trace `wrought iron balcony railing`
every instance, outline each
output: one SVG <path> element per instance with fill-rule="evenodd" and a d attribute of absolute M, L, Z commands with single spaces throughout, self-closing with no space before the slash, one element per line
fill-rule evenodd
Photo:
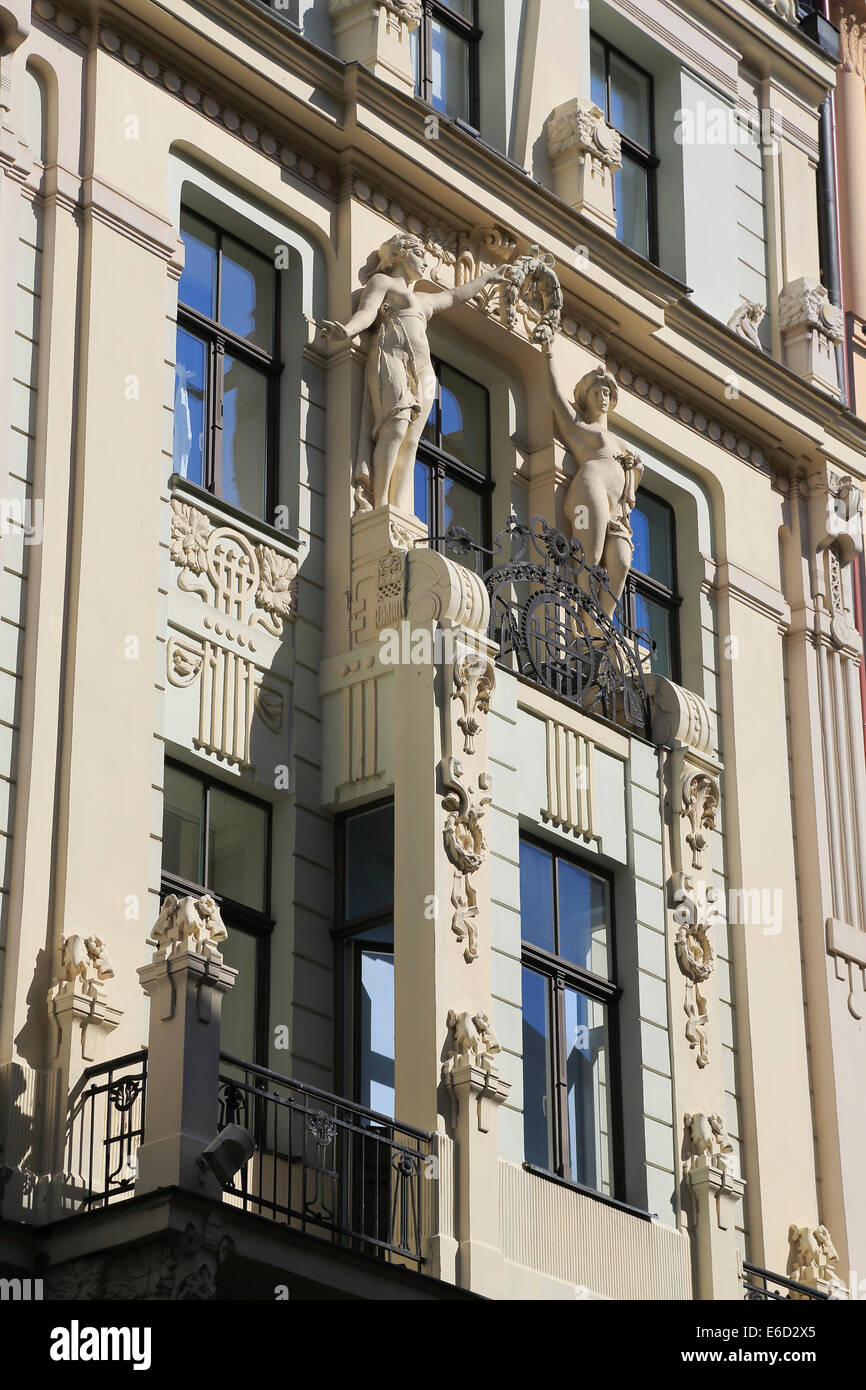
<path fill-rule="evenodd" d="M 63 1204 L 66 1210 L 91 1210 L 131 1195 L 134 1187 L 137 1169 L 136 1157 L 144 1131 L 147 1072 L 147 1050 L 139 1051 L 87 1069 L 71 1097 L 64 1169 L 65 1185 Z"/>
<path fill-rule="evenodd" d="M 526 525 L 511 516 L 506 527 L 495 538 L 493 552 L 484 551 L 465 530 L 453 525 L 445 535 L 429 543 L 478 572 L 490 594 L 490 637 L 499 648 L 499 660 L 519 673 L 589 713 L 649 738 L 652 721 L 644 673 L 656 650 L 649 633 L 628 627 L 621 604 L 614 601 L 605 568 L 586 565 L 582 543 L 549 526 L 540 515 Z M 494 562 L 485 568 L 485 557 Z"/>
<path fill-rule="evenodd" d="M 254 1156 L 225 1189 L 229 1200 L 247 1211 L 281 1221 L 295 1229 L 315 1234 L 343 1247 L 379 1257 L 391 1263 L 422 1267 L 423 1220 L 422 1183 L 432 1176 L 431 1135 L 274 1072 L 223 1054 L 220 1081 L 220 1128 L 230 1123 L 240 1124 L 252 1134 L 256 1145 Z"/>
<path fill-rule="evenodd" d="M 802 1300 L 829 1301 L 829 1295 L 814 1289 L 783 1276 L 778 1275 L 754 1265 L 744 1262 L 743 1267 L 743 1285 L 745 1301 L 785 1301 L 797 1299 Z"/>

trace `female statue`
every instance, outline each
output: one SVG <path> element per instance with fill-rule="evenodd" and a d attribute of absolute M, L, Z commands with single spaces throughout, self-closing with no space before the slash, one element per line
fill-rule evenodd
<path fill-rule="evenodd" d="M 541 325 L 534 335 L 541 344 L 547 363 L 555 416 L 562 437 L 578 468 L 566 495 L 565 511 L 574 536 L 582 542 L 587 567 L 603 566 L 609 577 L 609 591 L 602 589 L 599 596 L 604 611 L 611 617 L 622 594 L 634 551 L 630 517 L 643 469 L 640 457 L 625 448 L 608 429 L 608 411 L 616 406 L 619 392 L 614 378 L 600 366 L 585 375 L 576 385 L 573 397 L 574 413 L 566 401 L 558 383 L 552 355 L 553 332 Z"/>
<path fill-rule="evenodd" d="M 417 236 L 397 233 L 379 248 L 377 268 L 362 292 L 358 308 L 346 324 L 325 320 L 321 325 L 324 336 L 333 340 L 346 340 L 378 324 L 377 338 L 369 348 L 366 377 L 372 413 L 374 507 L 389 504 L 410 514 L 414 512 L 414 469 L 417 447 L 435 399 L 436 381 L 427 338 L 427 324 L 432 315 L 467 301 L 487 285 L 507 279 L 505 267 L 491 269 L 464 286 L 441 292 L 416 292 L 413 287 L 427 271 L 425 246 Z"/>

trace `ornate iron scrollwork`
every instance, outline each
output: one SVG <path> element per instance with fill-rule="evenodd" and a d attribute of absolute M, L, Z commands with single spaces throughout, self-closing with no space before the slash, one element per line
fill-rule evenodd
<path fill-rule="evenodd" d="M 491 603 L 490 637 L 498 646 L 501 660 L 514 663 L 519 673 L 593 714 L 650 738 L 651 716 L 643 666 L 655 651 L 655 645 L 646 631 L 630 629 L 619 604 L 610 618 L 601 604 L 602 591 L 610 593 L 606 569 L 586 565 L 580 540 L 570 539 L 536 515 L 527 526 L 513 516 L 494 542 L 494 565 L 482 575 Z"/>

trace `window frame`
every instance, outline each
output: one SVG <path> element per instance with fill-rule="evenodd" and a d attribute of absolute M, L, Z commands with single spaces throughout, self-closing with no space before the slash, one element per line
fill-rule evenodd
<path fill-rule="evenodd" d="M 242 791 L 194 766 L 171 757 L 166 757 L 164 766 L 192 777 L 200 784 L 203 798 L 202 837 L 203 884 L 190 881 L 161 867 L 160 907 L 168 894 L 173 893 L 180 897 L 210 895 L 217 904 L 227 929 L 242 932 L 256 940 L 256 967 L 254 997 L 254 1058 L 248 1059 L 258 1065 L 267 1065 L 270 1039 L 270 999 L 269 994 L 271 943 L 275 922 L 272 914 L 272 807 L 268 802 Z M 243 800 L 266 813 L 264 910 L 258 911 L 207 886 L 209 871 L 209 852 L 210 791 L 214 788 Z"/>
<path fill-rule="evenodd" d="M 547 1170 L 527 1161 L 527 1166 L 555 1177 L 592 1197 L 619 1202 L 624 1190 L 623 1112 L 619 1009 L 618 1005 L 623 993 L 622 987 L 616 984 L 617 960 L 613 878 L 596 866 L 541 837 L 521 828 L 520 839 L 552 857 L 554 931 L 559 925 L 559 888 L 555 862 L 561 859 L 603 880 L 607 886 L 608 920 L 608 945 L 611 979 L 606 979 L 521 938 L 521 970 L 528 968 L 543 976 L 547 985 L 547 1006 L 551 1051 L 547 1097 L 552 1110 L 551 1123 L 553 1166 Z M 577 1182 L 570 1172 L 567 1096 L 568 1089 L 565 1029 L 565 992 L 566 986 L 605 1006 L 608 1038 L 611 1193 Z"/>
<path fill-rule="evenodd" d="M 395 806 L 394 796 L 385 796 L 341 812 L 337 817 L 335 829 L 335 903 L 331 934 L 335 953 L 334 985 L 335 993 L 335 1018 L 338 1022 L 338 1034 L 334 1060 L 335 1083 L 338 1094 L 344 1094 L 349 1082 L 352 1101 L 361 1105 L 361 1052 L 358 1033 L 361 1001 L 360 955 L 364 948 L 395 956 L 393 888 L 390 907 L 352 918 L 346 918 L 346 827 L 351 820 L 365 814 Z M 360 941 L 361 936 L 380 927 L 390 928 L 391 940 L 378 943 L 374 940 Z"/>
<path fill-rule="evenodd" d="M 204 342 L 206 355 L 206 375 L 205 446 L 203 452 L 203 477 L 200 486 L 219 500 L 236 507 L 243 513 L 272 525 L 278 500 L 280 381 L 285 365 L 282 360 L 281 274 L 265 254 L 190 205 L 183 203 L 180 210 L 180 221 L 187 215 L 210 229 L 216 239 L 216 309 L 219 314 L 222 289 L 223 241 L 227 239 L 264 263 L 271 270 L 273 287 L 273 348 L 270 353 L 238 336 L 215 319 L 184 303 L 178 287 L 177 327 Z M 234 501 L 225 499 L 221 491 L 224 402 L 224 363 L 226 354 L 233 356 L 266 378 L 267 388 L 263 515 L 259 518 Z"/>
<path fill-rule="evenodd" d="M 666 610 L 670 616 L 671 658 L 670 680 L 681 684 L 681 650 L 679 613 L 683 600 L 678 587 L 676 532 L 676 515 L 673 506 L 664 498 L 648 490 L 638 489 L 636 507 L 640 510 L 641 493 L 668 513 L 670 520 L 671 575 L 673 587 L 669 589 L 661 581 L 632 567 L 627 576 L 623 596 L 624 613 L 627 625 L 634 630 L 637 625 L 637 609 L 636 598 L 640 596 L 653 601 Z"/>
<path fill-rule="evenodd" d="M 441 371 L 443 367 L 484 392 L 486 403 L 486 446 L 483 476 L 422 434 L 416 453 L 416 462 L 432 470 L 432 505 L 430 509 L 429 533 L 433 548 L 444 550 L 445 520 L 445 482 L 449 479 L 459 483 L 476 494 L 481 500 L 482 534 L 471 538 L 485 549 L 490 550 L 492 531 L 492 495 L 495 489 L 492 471 L 490 392 L 487 386 L 439 357 L 431 356 L 437 384 L 435 400 L 430 412 L 436 414 L 438 437 L 441 441 Z M 431 500 L 428 494 L 428 507 Z"/>
<path fill-rule="evenodd" d="M 416 79 L 416 95 L 438 115 L 468 127 L 476 133 L 480 133 L 480 41 L 483 35 L 478 22 L 479 0 L 472 0 L 472 19 L 468 20 L 457 13 L 441 0 L 423 0 L 422 14 L 418 30 L 418 71 Z M 433 105 L 433 69 L 432 22 L 435 20 L 467 42 L 469 59 L 468 71 L 469 109 L 466 118 L 439 111 Z"/>
<path fill-rule="evenodd" d="M 620 136 L 623 153 L 644 169 L 647 175 L 647 211 L 648 249 L 647 259 L 657 266 L 659 253 L 657 190 L 656 174 L 660 161 L 655 152 L 655 100 L 653 75 L 596 31 L 590 30 L 590 44 L 594 41 L 602 47 L 604 54 L 605 82 L 605 121 L 609 123 L 611 86 L 610 61 L 611 54 L 648 81 L 649 93 L 648 107 L 650 146 L 645 148 L 616 128 Z M 623 240 L 622 245 L 629 245 Z"/>

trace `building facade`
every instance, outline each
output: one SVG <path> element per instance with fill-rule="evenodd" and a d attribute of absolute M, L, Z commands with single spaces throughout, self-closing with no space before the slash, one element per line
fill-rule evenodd
<path fill-rule="evenodd" d="M 51 1298 L 429 1298 L 694 1300 L 857 1297 L 866 1271 L 865 1124 L 859 1089 L 866 1053 L 866 809 L 859 595 L 866 429 L 853 387 L 862 188 L 845 153 L 866 121 L 861 71 L 833 48 L 847 22 L 788 0 L 587 0 L 219 0 L 0 0 L 0 422 L 4 477 L 0 633 L 3 842 L 0 945 L 0 1256 L 10 1277 L 42 1276 Z"/>

